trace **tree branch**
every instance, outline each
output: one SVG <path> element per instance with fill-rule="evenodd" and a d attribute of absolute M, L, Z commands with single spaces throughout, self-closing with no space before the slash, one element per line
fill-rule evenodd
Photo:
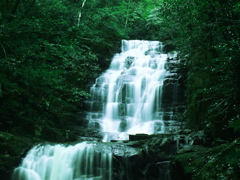
<path fill-rule="evenodd" d="M 85 4 L 86 0 L 84 0 L 82 4 L 81 8 L 78 15 L 78 20 L 77 27 L 79 27 L 82 13 L 82 10 Z"/>
<path fill-rule="evenodd" d="M 8 58 L 7 55 L 6 51 L 1 42 L 1 47 L 2 47 L 6 60 Z"/>

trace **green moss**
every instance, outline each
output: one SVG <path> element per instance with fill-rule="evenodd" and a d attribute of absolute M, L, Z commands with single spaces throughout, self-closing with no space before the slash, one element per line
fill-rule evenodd
<path fill-rule="evenodd" d="M 222 147 L 220 152 L 214 154 L 214 155 L 208 162 L 208 163 L 203 166 L 194 179 L 195 180 L 199 180 L 204 179 L 213 180 L 217 179 L 226 180 L 236 180 L 240 179 L 240 144 L 236 141 L 233 142 L 233 143 L 221 146 L 219 147 Z"/>
<path fill-rule="evenodd" d="M 177 155 L 172 161 L 171 170 L 172 179 L 179 179 L 179 175 L 181 175 L 181 179 L 190 180 L 214 180 L 218 179 L 225 180 L 235 180 L 240 179 L 240 145 L 239 140 L 235 140 L 234 142 L 222 145 L 204 150 L 200 150 L 196 152 L 186 153 Z"/>

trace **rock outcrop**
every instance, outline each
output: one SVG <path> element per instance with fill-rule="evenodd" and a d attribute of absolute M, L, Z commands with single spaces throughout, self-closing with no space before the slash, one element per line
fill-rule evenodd
<path fill-rule="evenodd" d="M 130 141 L 119 142 L 118 149 L 126 149 L 120 153 L 114 153 L 113 168 L 113 174 L 115 180 L 154 180 L 169 180 L 173 177 L 170 172 L 170 165 L 172 168 L 172 160 L 180 153 L 184 153 L 201 149 L 204 142 L 204 135 L 200 132 L 190 132 L 186 130 L 178 134 L 166 134 L 150 135 L 138 134 L 134 136 L 130 137 Z"/>
<path fill-rule="evenodd" d="M 168 73 L 167 74 L 164 81 L 162 93 L 162 100 L 161 105 L 163 113 L 163 119 L 165 122 L 165 126 L 166 132 L 170 133 L 174 133 L 179 130 L 184 128 L 184 118 L 183 114 L 185 109 L 185 102 L 184 91 L 185 89 L 183 79 L 180 74 L 179 71 L 179 61 L 177 60 L 176 53 L 172 54 L 168 54 L 168 58 L 165 67 Z"/>

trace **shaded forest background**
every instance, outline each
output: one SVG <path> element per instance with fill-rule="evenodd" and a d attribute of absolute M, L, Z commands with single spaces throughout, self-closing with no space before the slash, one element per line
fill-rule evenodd
<path fill-rule="evenodd" d="M 0 130 L 9 133 L 20 136 L 32 136 L 52 141 L 74 140 L 74 132 L 79 133 L 79 126 L 85 126 L 83 101 L 90 96 L 87 91 L 87 86 L 93 83 L 96 77 L 108 67 L 113 54 L 120 51 L 120 44 L 122 39 L 137 38 L 141 38 L 146 39 L 149 34 L 145 24 L 149 13 L 145 7 L 149 8 L 152 6 L 146 1 L 139 4 L 138 1 L 101 1 L 91 0 L 83 1 L 63 0 L 65 1 L 54 0 L 32 1 L 22 0 L 10 1 L 6 0 L 1 2 L 1 14 L 0 18 L 1 26 L 0 36 L 1 40 L 0 47 L 1 68 L 0 77 L 1 81 L 0 88 L 0 113 L 1 119 Z"/>
<path fill-rule="evenodd" d="M 107 68 L 113 54 L 120 51 L 120 44 L 122 39 L 133 39 L 156 40 L 162 41 L 165 45 L 165 51 L 169 52 L 174 50 L 178 52 L 178 60 L 182 75 L 185 79 L 186 93 L 186 109 L 184 116 L 188 127 L 197 130 L 203 130 L 211 142 L 222 142 L 236 139 L 240 134 L 240 3 L 236 0 L 209 0 L 205 1 L 191 0 L 64 0 L 30 0 L 1 0 L 0 5 L 0 140 L 0 155 L 1 159 L 0 166 L 2 174 L 9 171 L 9 166 L 13 166 L 20 151 L 38 141 L 52 141 L 56 142 L 75 141 L 78 136 L 89 133 L 86 128 L 84 101 L 90 96 L 86 87 L 94 83 L 95 78 Z"/>

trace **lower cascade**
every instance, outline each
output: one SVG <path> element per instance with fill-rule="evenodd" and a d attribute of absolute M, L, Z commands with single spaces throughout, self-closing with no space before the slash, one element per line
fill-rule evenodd
<path fill-rule="evenodd" d="M 95 143 L 82 142 L 73 146 L 53 145 L 39 145 L 32 148 L 24 159 L 21 166 L 15 169 L 13 175 L 14 180 L 112 180 L 112 152 L 110 148 L 99 144 Z"/>
<path fill-rule="evenodd" d="M 122 52 L 115 55 L 108 70 L 96 79 L 95 83 L 91 88 L 92 99 L 86 102 L 89 108 L 87 117 L 89 124 L 89 128 L 100 131 L 103 135 L 102 142 L 85 141 L 74 145 L 53 145 L 49 144 L 36 146 L 31 149 L 23 160 L 21 165 L 14 170 L 12 179 L 17 180 L 103 180 L 126 179 L 132 180 L 137 179 L 132 171 L 141 169 L 139 167 L 135 167 L 147 157 L 148 149 L 143 146 L 137 149 L 135 145 L 125 145 L 118 141 L 114 143 L 113 140 L 131 141 L 131 137 L 136 134 L 143 135 L 169 134 L 179 130 L 181 124 L 175 120 L 175 111 L 181 104 L 181 99 L 179 95 L 181 88 L 178 82 L 179 78 L 175 66 L 174 55 L 164 54 L 162 51 L 164 46 L 158 41 L 122 40 Z M 163 162 L 147 165 L 144 171 L 153 167 L 159 169 L 168 165 L 169 161 L 163 158 Z M 135 162 L 128 162 L 128 157 L 141 157 L 135 155 L 140 153 L 142 159 Z M 164 142 L 170 142 L 164 138 L 161 144 L 164 148 Z M 118 170 L 119 175 L 114 175 L 114 169 Z M 160 177 L 159 179 L 166 180 L 167 178 Z M 149 179 L 146 174 L 145 172 L 145 179 Z M 115 167 L 117 165 L 122 168 Z M 119 172 L 121 170 L 126 172 Z"/>

